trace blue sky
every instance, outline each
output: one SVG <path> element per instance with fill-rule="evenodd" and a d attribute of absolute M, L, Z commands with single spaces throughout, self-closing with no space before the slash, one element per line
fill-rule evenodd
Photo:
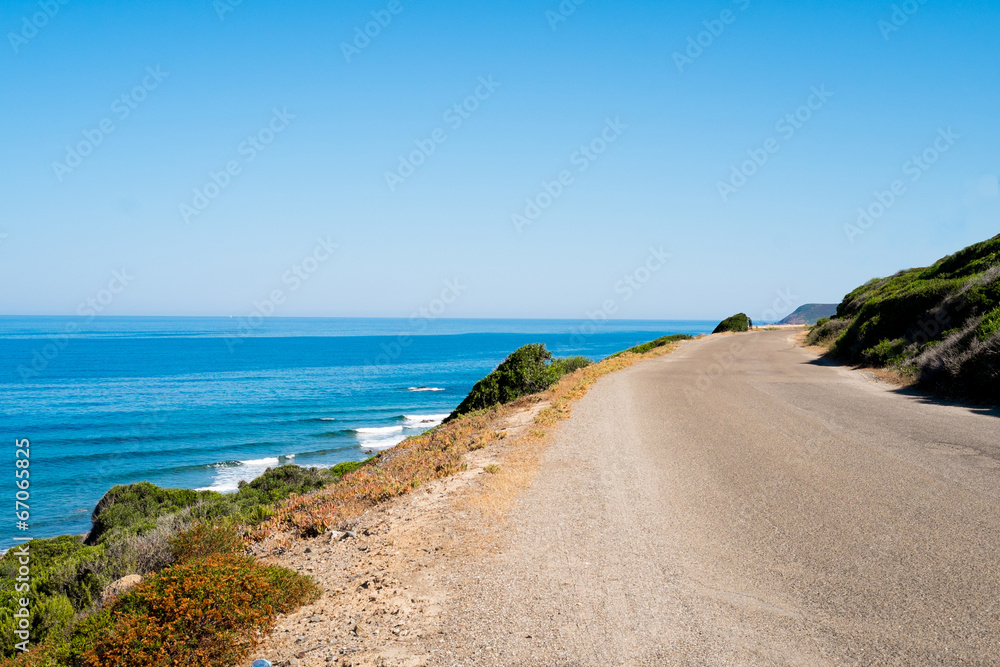
<path fill-rule="evenodd" d="M 703 3 L 528 1 L 501 3 L 418 0 L 280 3 L 266 0 L 161 2 L 10 0 L 0 8 L 1 119 L 0 314 L 70 314 L 111 284 L 115 291 L 101 315 L 247 315 L 278 289 L 281 316 L 409 316 L 457 282 L 462 288 L 443 316 L 583 318 L 611 304 L 617 318 L 719 318 L 741 310 L 759 318 L 775 305 L 778 316 L 803 302 L 834 302 L 868 278 L 924 263 L 998 233 L 1000 152 L 1000 9 L 987 1 L 866 2 L 716 1 Z M 858 208 L 877 213 L 861 229 Z"/>

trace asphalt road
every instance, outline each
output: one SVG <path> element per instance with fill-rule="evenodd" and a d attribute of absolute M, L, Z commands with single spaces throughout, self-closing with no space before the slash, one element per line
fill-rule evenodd
<path fill-rule="evenodd" d="M 472 566 L 458 585 L 465 603 L 454 660 L 476 653 L 470 664 L 538 665 L 919 665 L 1000 664 L 1000 419 L 995 412 L 942 404 L 902 393 L 861 373 L 817 361 L 815 354 L 793 344 L 788 330 L 706 338 L 688 343 L 671 354 L 605 377 L 580 401 L 545 455 L 536 483 L 522 496 L 513 515 L 510 544 L 490 562 Z"/>

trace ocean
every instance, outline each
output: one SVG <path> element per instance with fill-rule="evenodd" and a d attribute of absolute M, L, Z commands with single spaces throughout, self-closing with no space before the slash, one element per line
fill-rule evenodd
<path fill-rule="evenodd" d="M 30 439 L 31 535 L 37 538 L 88 531 L 93 506 L 111 486 L 145 480 L 164 487 L 235 491 L 240 480 L 250 480 L 276 465 L 328 466 L 369 456 L 439 423 L 462 400 L 473 385 L 520 345 L 542 341 L 557 356 L 584 355 L 595 360 L 664 334 L 709 334 L 716 322 L 678 321 L 455 320 L 271 318 L 250 324 L 229 318 L 117 317 L 75 318 L 45 317 L 0 317 L 0 402 L 8 446 L 3 459 L 10 470 L 7 485 L 12 498 L 15 439 Z M 16 533 L 13 518 L 2 526 L 9 539 Z"/>

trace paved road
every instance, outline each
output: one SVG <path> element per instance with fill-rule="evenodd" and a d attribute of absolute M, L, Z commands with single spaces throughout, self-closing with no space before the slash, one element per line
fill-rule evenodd
<path fill-rule="evenodd" d="M 672 354 L 604 378 L 579 402 L 546 456 L 535 484 L 518 502 L 509 546 L 492 563 L 477 565 L 462 585 L 465 604 L 461 641 L 481 653 L 469 664 L 612 665 L 917 665 L 1000 664 L 1000 420 L 995 413 L 939 404 L 899 393 L 856 372 L 823 363 L 793 343 L 787 330 L 707 338 L 687 343 Z"/>

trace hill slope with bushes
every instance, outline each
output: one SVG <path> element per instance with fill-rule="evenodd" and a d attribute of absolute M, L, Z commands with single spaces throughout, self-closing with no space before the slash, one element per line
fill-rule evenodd
<path fill-rule="evenodd" d="M 889 277 L 870 281 L 846 296 L 832 319 L 819 321 L 807 338 L 808 343 L 830 345 L 830 354 L 840 360 L 866 367 L 889 367 L 914 380 L 921 388 L 948 396 L 1000 406 L 1000 240 L 999 236 L 970 246 L 927 267 L 906 270 Z"/>

